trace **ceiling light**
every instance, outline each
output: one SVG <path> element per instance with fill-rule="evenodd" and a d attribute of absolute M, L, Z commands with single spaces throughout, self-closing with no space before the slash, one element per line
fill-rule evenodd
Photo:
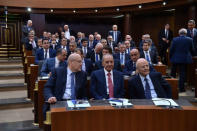
<path fill-rule="evenodd" d="M 74 11 L 73 9 L 73 13 L 76 13 L 75 9 Z"/>
<path fill-rule="evenodd" d="M 51 8 L 50 12 L 54 12 L 53 8 L 52 10 Z"/>
<path fill-rule="evenodd" d="M 96 9 L 93 11 L 98 12 L 98 10 Z"/>
<path fill-rule="evenodd" d="M 137 7 L 141 9 L 142 7 L 142 5 L 140 5 Z"/>
<path fill-rule="evenodd" d="M 121 9 L 117 8 L 116 11 L 119 11 Z"/>
<path fill-rule="evenodd" d="M 167 3 L 165 1 L 161 4 L 163 4 L 164 7 Z"/>
<path fill-rule="evenodd" d="M 28 12 L 31 12 L 32 10 L 29 6 L 27 9 Z"/>

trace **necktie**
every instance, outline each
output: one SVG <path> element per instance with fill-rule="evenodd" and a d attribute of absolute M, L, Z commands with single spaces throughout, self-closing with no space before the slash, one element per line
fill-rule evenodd
<path fill-rule="evenodd" d="M 114 41 L 116 41 L 116 31 L 114 31 Z"/>
<path fill-rule="evenodd" d="M 109 94 L 109 98 L 113 98 L 114 97 L 113 90 L 113 86 L 111 77 L 111 73 L 109 73 L 107 74 L 108 78 L 108 82 Z"/>
<path fill-rule="evenodd" d="M 193 39 L 193 30 L 190 30 L 191 36 Z"/>
<path fill-rule="evenodd" d="M 99 60 L 98 55 L 97 53 L 96 56 L 96 62 Z"/>
<path fill-rule="evenodd" d="M 167 40 L 168 37 L 168 31 L 166 29 L 166 31 L 165 35 Z"/>
<path fill-rule="evenodd" d="M 149 54 L 148 56 L 148 51 L 146 51 L 145 55 L 146 53 L 146 59 L 150 64 Z"/>
<path fill-rule="evenodd" d="M 133 62 L 133 71 L 136 71 L 136 64 L 137 63 Z"/>
<path fill-rule="evenodd" d="M 124 60 L 123 53 L 121 53 L 121 65 L 124 65 Z"/>
<path fill-rule="evenodd" d="M 86 48 L 85 46 L 84 48 L 84 55 L 85 57 L 87 53 Z"/>
<path fill-rule="evenodd" d="M 75 84 L 74 80 L 75 74 L 73 71 L 71 74 L 71 98 L 72 100 L 76 99 L 75 92 Z"/>
<path fill-rule="evenodd" d="M 151 95 L 150 87 L 148 81 L 146 77 L 145 76 L 144 82 L 145 80 L 145 93 L 146 99 L 151 99 L 152 98 Z"/>
<path fill-rule="evenodd" d="M 45 55 L 44 59 L 47 59 L 47 51 L 49 50 L 45 49 Z"/>

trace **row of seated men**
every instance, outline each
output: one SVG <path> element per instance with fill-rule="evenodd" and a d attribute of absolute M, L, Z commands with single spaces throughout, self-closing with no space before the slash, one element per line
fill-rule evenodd
<path fill-rule="evenodd" d="M 44 87 L 44 96 L 45 100 L 49 103 L 54 103 L 58 101 L 73 99 L 88 99 L 87 94 L 87 89 L 86 85 L 87 79 L 87 73 L 82 70 L 82 58 L 80 54 L 81 49 L 77 50 L 76 49 L 76 53 L 71 54 L 68 58 L 66 67 L 61 67 L 53 69 L 50 77 Z M 158 98 L 156 97 L 163 98 L 171 98 L 172 93 L 171 92 L 171 88 L 169 84 L 163 79 L 161 73 L 156 72 L 154 71 L 150 71 L 150 65 L 147 60 L 143 58 L 138 58 L 135 64 L 136 66 L 136 75 L 132 76 L 128 83 L 129 95 L 131 99 L 145 99 Z M 125 97 L 123 73 L 114 69 L 115 61 L 112 54 L 107 54 L 103 55 L 102 64 L 103 68 L 92 72 L 91 76 L 91 80 L 90 87 L 91 98 L 96 99 L 122 98 Z M 137 56 L 138 50 L 133 48 L 132 52 L 133 56 Z M 45 103 L 43 111 L 49 110 L 49 105 Z"/>
<path fill-rule="evenodd" d="M 126 47 L 127 43 L 129 46 L 129 41 L 126 41 L 118 46 L 119 50 L 119 53 L 113 53 L 113 49 L 108 45 L 107 44 L 105 45 L 101 43 L 98 43 L 95 48 L 96 49 L 90 49 L 87 47 L 88 41 L 87 39 L 82 39 L 81 41 L 82 45 L 77 48 L 81 49 L 83 60 L 83 64 L 82 69 L 88 73 L 89 76 L 93 70 L 96 70 L 102 68 L 101 60 L 103 55 L 107 53 L 108 53 L 113 54 L 114 58 L 115 69 L 125 73 L 125 75 L 130 75 L 132 74 L 131 67 L 132 62 L 136 62 L 136 60 L 132 60 L 132 54 L 131 50 L 135 48 L 129 48 L 129 50 L 128 51 Z M 41 72 L 41 76 L 47 76 L 51 70 L 52 68 L 57 67 L 58 64 L 55 65 L 55 61 L 59 62 L 66 60 L 66 58 L 76 50 L 77 46 L 75 42 L 71 42 L 70 41 L 69 46 L 63 47 L 63 46 L 65 43 L 66 39 L 64 37 L 62 40 L 62 44 L 58 46 L 57 46 L 56 50 L 55 50 L 51 48 L 47 39 L 43 39 L 42 42 L 42 48 L 36 50 L 35 63 L 39 64 L 40 60 L 42 63 L 44 60 L 44 64 L 42 66 Z M 151 39 L 146 39 L 148 40 L 143 41 L 142 51 L 138 52 L 139 53 L 137 57 L 141 57 L 147 59 L 151 66 L 153 64 L 158 64 L 158 58 L 157 51 L 153 49 L 150 48 L 151 43 Z M 65 51 L 64 56 L 60 55 L 59 51 L 58 50 L 60 49 L 64 49 Z M 54 58 L 52 59 L 47 59 L 49 58 Z M 56 55 L 57 53 L 57 57 L 55 57 Z M 62 63 L 60 63 L 61 67 Z"/>

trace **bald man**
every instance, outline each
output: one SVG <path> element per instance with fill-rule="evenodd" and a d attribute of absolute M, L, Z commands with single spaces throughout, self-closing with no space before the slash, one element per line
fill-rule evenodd
<path fill-rule="evenodd" d="M 132 76 L 132 75 L 136 75 L 136 63 L 137 61 L 140 57 L 140 53 L 138 49 L 132 49 L 130 52 L 130 60 L 126 62 L 125 66 L 123 70 L 123 74 L 125 75 Z M 150 72 L 154 72 L 155 70 L 149 63 Z"/>
<path fill-rule="evenodd" d="M 107 54 L 105 55 L 104 55 L 102 60 L 102 64 L 104 68 L 96 71 L 92 72 L 91 79 L 91 85 L 90 89 L 92 97 L 96 99 L 101 99 L 118 98 L 123 98 L 124 96 L 124 82 L 122 73 L 113 69 L 114 67 L 114 60 L 112 55 L 111 54 Z"/>
<path fill-rule="evenodd" d="M 93 63 L 94 63 L 102 59 L 102 53 L 103 45 L 100 43 L 98 43 L 95 48 L 96 49 L 92 50 L 93 51 L 89 54 L 91 55 L 87 55 L 87 58 L 90 58 L 92 62 Z"/>
<path fill-rule="evenodd" d="M 144 99 L 161 98 L 171 98 L 171 88 L 169 84 L 163 79 L 161 73 L 157 72 L 151 72 L 150 74 L 149 68 L 149 64 L 146 59 L 142 58 L 141 58 L 137 60 L 136 65 L 136 70 L 138 73 L 138 75 L 133 76 L 128 82 L 128 86 L 130 97 L 133 99 Z"/>

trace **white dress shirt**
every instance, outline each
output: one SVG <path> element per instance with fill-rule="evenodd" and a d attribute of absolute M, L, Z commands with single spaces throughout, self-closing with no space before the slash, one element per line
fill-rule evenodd
<path fill-rule="evenodd" d="M 32 45 L 32 48 L 36 48 L 37 46 L 36 47 L 36 43 L 33 39 L 33 42 L 30 42 L 28 43 Z"/>
<path fill-rule="evenodd" d="M 157 95 L 153 84 L 151 79 L 150 78 L 149 73 L 146 77 L 149 85 L 150 86 L 151 96 L 153 98 L 157 98 Z M 141 79 L 143 85 L 144 91 L 146 90 L 145 86 L 146 84 L 145 79 L 146 78 L 141 75 L 139 75 Z"/>
<path fill-rule="evenodd" d="M 68 31 L 65 31 L 65 37 L 66 39 L 70 39 L 70 32 L 68 28 Z"/>
<path fill-rule="evenodd" d="M 82 69 L 85 73 L 86 72 L 86 68 L 84 58 L 82 61 Z"/>
<path fill-rule="evenodd" d="M 69 68 L 68 66 L 67 71 L 67 79 L 66 83 L 65 87 L 66 85 L 65 91 L 63 97 L 63 99 L 71 99 L 71 74 L 72 72 Z M 74 80 L 75 82 L 75 77 Z"/>
<path fill-rule="evenodd" d="M 49 51 L 49 49 L 47 49 L 47 59 L 50 58 Z M 45 58 L 46 49 L 43 48 L 44 52 L 44 56 Z"/>
<path fill-rule="evenodd" d="M 60 62 L 57 58 L 56 56 L 55 59 L 55 68 L 59 67 L 59 64 Z"/>
<path fill-rule="evenodd" d="M 150 64 L 152 64 L 152 61 L 150 55 L 150 51 L 143 51 L 145 56 L 146 61 L 147 59 L 146 52 L 149 52 L 147 53 L 150 61 Z"/>
<path fill-rule="evenodd" d="M 105 67 L 104 70 L 105 76 L 107 89 L 107 94 L 109 94 L 108 81 L 108 75 L 106 74 L 110 73 L 106 70 L 105 71 Z M 114 86 L 113 82 L 114 84 L 113 79 L 113 70 L 110 71 L 111 75 L 112 83 Z"/>
<path fill-rule="evenodd" d="M 122 55 L 123 54 L 123 66 L 125 63 L 125 53 L 121 53 L 120 53 L 120 62 L 122 65 L 121 61 Z"/>
<path fill-rule="evenodd" d="M 67 52 L 67 46 L 63 47 L 65 46 L 61 45 L 61 48 L 66 50 Z"/>

